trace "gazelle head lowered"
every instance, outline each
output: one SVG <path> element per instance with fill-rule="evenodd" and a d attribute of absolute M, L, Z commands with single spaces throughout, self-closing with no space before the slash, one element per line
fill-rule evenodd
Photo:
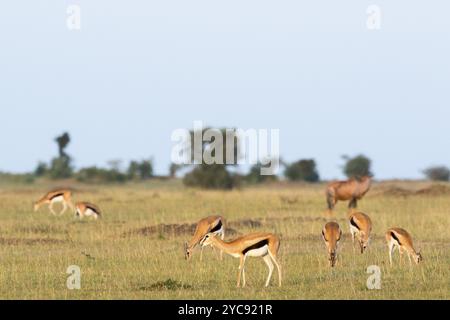
<path fill-rule="evenodd" d="M 327 248 L 329 261 L 331 267 L 335 267 L 337 260 L 337 251 L 339 242 L 342 236 L 342 231 L 338 223 L 334 222 L 327 223 L 322 231 L 322 236 Z"/>

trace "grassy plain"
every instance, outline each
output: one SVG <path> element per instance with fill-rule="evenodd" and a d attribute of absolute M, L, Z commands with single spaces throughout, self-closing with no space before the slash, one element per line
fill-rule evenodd
<path fill-rule="evenodd" d="M 37 213 L 32 212 L 32 202 L 54 186 L 43 182 L 32 185 L 0 185 L 0 299 L 295 299 L 449 299 L 450 279 L 450 185 L 432 186 L 424 182 L 378 182 L 364 200 L 360 202 L 359 208 L 370 215 L 374 223 L 373 238 L 367 254 L 362 255 L 353 250 L 346 220 L 346 204 L 339 203 L 335 217 L 345 231 L 342 242 L 338 266 L 332 270 L 328 265 L 324 244 L 321 239 L 321 229 L 328 219 L 325 215 L 324 185 L 300 185 L 276 184 L 231 191 L 203 191 L 184 188 L 176 181 L 114 186 L 90 186 L 66 183 L 75 188 L 74 199 L 95 202 L 104 210 L 104 218 L 98 221 L 76 220 L 71 212 L 56 218 L 44 207 Z M 228 256 L 220 263 L 215 252 L 205 248 L 205 261 L 200 262 L 198 250 L 189 263 L 184 260 L 183 242 L 189 239 L 193 224 L 199 219 L 213 213 L 220 213 L 228 219 L 230 229 L 226 238 L 230 239 L 241 233 L 256 231 L 276 232 L 282 239 L 280 258 L 283 268 L 283 288 L 276 287 L 276 272 L 270 288 L 263 288 L 267 271 L 263 259 L 249 259 L 247 266 L 248 287 L 240 290 L 235 287 L 238 268 L 238 260 Z M 417 247 L 422 249 L 424 263 L 418 266 L 398 265 L 398 255 L 394 256 L 396 265 L 390 269 L 384 235 L 385 231 L 391 226 L 400 226 L 410 231 Z M 382 290 L 367 290 L 367 266 L 378 265 L 382 271 Z M 66 286 L 66 271 L 69 265 L 78 265 L 81 269 L 81 290 L 68 290 Z"/>

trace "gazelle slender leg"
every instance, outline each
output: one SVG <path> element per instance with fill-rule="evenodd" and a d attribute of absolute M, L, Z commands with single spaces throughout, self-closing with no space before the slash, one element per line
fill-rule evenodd
<path fill-rule="evenodd" d="M 244 267 L 245 262 L 245 258 L 244 255 L 241 255 L 240 260 L 239 270 L 237 286 L 239 289 L 241 281 L 242 271 Z"/>
<path fill-rule="evenodd" d="M 63 215 L 64 213 L 67 209 L 67 204 L 64 200 L 63 204 L 63 208 L 60 213 L 59 215 Z"/>
<path fill-rule="evenodd" d="M 220 250 L 220 261 L 223 261 L 223 250 Z M 221 235 L 221 240 L 224 241 L 225 237 L 225 232 L 222 232 Z"/>
<path fill-rule="evenodd" d="M 244 264 L 242 268 L 242 274 L 243 282 L 243 286 L 242 286 L 243 288 L 246 287 L 246 283 L 245 268 L 246 256 L 244 256 Z"/>
<path fill-rule="evenodd" d="M 399 252 L 400 256 L 400 265 L 402 265 L 403 259 L 403 251 L 401 247 L 398 247 Z"/>
<path fill-rule="evenodd" d="M 54 208 L 54 202 L 50 202 L 49 206 L 49 210 L 50 210 L 52 214 L 56 216 L 56 211 L 55 213 L 53 206 Z"/>
<path fill-rule="evenodd" d="M 270 283 L 271 278 L 273 273 L 274 267 L 271 257 L 268 255 L 267 255 L 263 257 L 264 262 L 265 262 L 269 269 L 269 273 L 268 277 L 266 281 L 265 287 L 268 287 Z"/>
<path fill-rule="evenodd" d="M 408 251 L 407 254 L 409 261 L 410 267 L 412 264 L 411 255 Z"/>
<path fill-rule="evenodd" d="M 395 248 L 393 243 L 391 242 L 389 245 L 389 259 L 391 267 L 393 265 L 393 261 L 392 257 L 394 249 Z"/>
<path fill-rule="evenodd" d="M 278 272 L 279 280 L 279 287 L 283 286 L 282 285 L 282 274 L 281 267 L 276 258 L 274 254 L 272 254 L 269 250 L 269 253 L 270 257 L 275 264 L 277 268 Z"/>

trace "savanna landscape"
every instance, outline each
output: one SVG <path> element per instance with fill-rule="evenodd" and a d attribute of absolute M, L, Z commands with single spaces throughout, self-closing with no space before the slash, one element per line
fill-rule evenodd
<path fill-rule="evenodd" d="M 274 182 L 228 191 L 185 188 L 178 179 L 163 180 L 154 179 L 146 182 L 111 185 L 85 184 L 69 180 L 55 182 L 44 180 L 31 184 L 0 184 L 0 299 L 272 299 L 450 299 L 450 237 L 448 230 L 450 223 L 450 184 L 415 181 L 393 181 L 375 182 L 371 190 L 358 204 L 358 209 L 369 214 L 373 221 L 373 236 L 367 251 L 362 256 L 357 247 L 352 245 L 347 218 L 347 203 L 337 203 L 333 218 L 326 214 L 325 184 Z M 236 288 L 238 260 L 226 255 L 220 262 L 218 251 L 206 247 L 203 261 L 199 260 L 199 249 L 195 249 L 191 261 L 184 260 L 183 243 L 192 238 L 197 220 L 212 214 L 220 214 L 227 220 L 226 240 L 251 232 L 261 231 L 277 233 L 281 240 L 279 258 L 283 271 L 283 286 L 278 288 L 276 274 L 268 288 L 263 287 L 268 270 L 261 259 L 249 258 L 247 266 L 247 288 Z M 33 213 L 33 203 L 49 190 L 62 185 L 72 188 L 74 201 L 89 201 L 97 204 L 102 210 L 102 219 L 76 218 L 72 210 L 61 216 L 53 216 L 45 206 Z M 421 249 L 424 260 L 420 265 L 409 265 L 406 259 L 400 266 L 398 252 L 394 257 L 394 265 L 390 268 L 385 235 L 387 229 L 395 226 L 403 227 L 411 233 L 416 248 Z M 330 269 L 321 233 L 324 223 L 335 218 L 343 230 L 337 266 Z M 382 273 L 382 290 L 368 290 L 366 284 L 369 275 L 365 272 L 370 265 L 380 266 Z M 66 285 L 68 275 L 65 270 L 73 264 L 81 268 L 81 290 L 69 290 Z"/>

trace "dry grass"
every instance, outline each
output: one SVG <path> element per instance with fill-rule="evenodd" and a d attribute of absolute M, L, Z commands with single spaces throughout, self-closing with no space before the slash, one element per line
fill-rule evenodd
<path fill-rule="evenodd" d="M 186 190 L 176 185 L 135 185 L 116 187 L 99 187 L 76 186 L 75 199 L 96 202 L 106 215 L 102 221 L 77 221 L 68 213 L 61 217 L 54 217 L 44 208 L 38 213 L 31 212 L 31 203 L 52 186 L 42 185 L 27 187 L 3 186 L 0 190 L 0 298 L 7 299 L 115 299 L 321 299 L 450 299 L 450 235 L 448 231 L 450 219 L 450 195 L 435 188 L 431 192 L 417 191 L 429 188 L 428 184 L 409 182 L 396 182 L 376 185 L 366 199 L 360 203 L 360 209 L 368 213 L 374 222 L 374 237 L 368 252 L 362 256 L 354 251 L 347 233 L 342 241 L 339 265 L 333 270 L 329 268 L 320 232 L 326 220 L 323 185 L 306 186 L 275 185 L 227 192 Z M 238 260 L 227 256 L 221 264 L 213 250 L 205 249 L 205 262 L 200 262 L 198 252 L 188 264 L 183 258 L 183 242 L 188 239 L 194 222 L 211 213 L 220 213 L 227 218 L 233 231 L 230 236 L 253 231 L 266 231 L 278 233 L 283 240 L 280 255 L 283 268 L 284 281 L 282 289 L 275 287 L 276 273 L 270 288 L 262 289 L 267 269 L 261 259 L 249 259 L 247 267 L 248 287 L 244 289 L 235 288 Z M 411 267 L 407 264 L 390 268 L 387 262 L 387 248 L 384 242 L 384 232 L 391 226 L 401 226 L 410 231 L 418 248 L 422 249 L 425 260 L 423 265 Z M 69 265 L 79 265 L 82 271 L 82 290 L 72 292 L 66 288 L 66 270 Z M 366 289 L 366 267 L 377 264 L 382 270 L 382 290 L 374 291 Z M 340 203 L 336 217 L 343 229 L 348 231 L 345 205 Z M 403 192 L 389 194 L 393 187 Z"/>

